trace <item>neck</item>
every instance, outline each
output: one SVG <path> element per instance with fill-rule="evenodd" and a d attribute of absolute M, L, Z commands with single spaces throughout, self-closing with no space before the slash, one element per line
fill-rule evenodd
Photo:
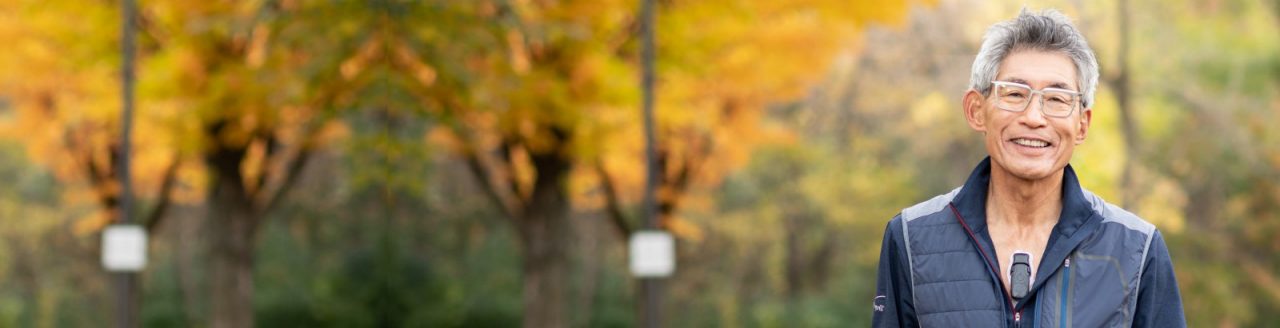
<path fill-rule="evenodd" d="M 988 188 L 987 211 L 988 224 L 1021 226 L 1030 227 L 1056 224 L 1062 209 L 1062 181 L 1065 170 L 1060 170 L 1042 179 L 1034 180 L 1024 179 L 1013 175 L 997 165 L 992 165 L 990 184 Z"/>

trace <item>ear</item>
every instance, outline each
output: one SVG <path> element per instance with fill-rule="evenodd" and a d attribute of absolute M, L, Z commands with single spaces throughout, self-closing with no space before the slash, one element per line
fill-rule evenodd
<path fill-rule="evenodd" d="M 1090 127 L 1092 110 L 1089 108 L 1083 108 L 1081 114 L 1080 119 L 1078 123 L 1078 130 L 1074 141 L 1076 145 L 1083 144 L 1086 139 L 1089 128 Z"/>
<path fill-rule="evenodd" d="M 979 92 L 973 89 L 969 89 L 962 98 L 962 105 L 965 117 L 970 127 L 975 131 L 985 133 L 986 131 L 986 113 L 983 105 L 986 101 L 985 97 Z"/>

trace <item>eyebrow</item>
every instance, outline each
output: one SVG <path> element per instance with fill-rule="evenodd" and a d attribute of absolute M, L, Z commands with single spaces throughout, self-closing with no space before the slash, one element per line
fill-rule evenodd
<path fill-rule="evenodd" d="M 1071 89 L 1069 85 L 1061 82 L 1053 82 L 1046 86 L 1046 88 L 1052 88 L 1068 90 L 1073 91 L 1077 91 Z M 1022 84 L 1030 86 L 1029 81 L 1021 78 L 1015 77 L 1011 77 L 1004 81 Z"/>

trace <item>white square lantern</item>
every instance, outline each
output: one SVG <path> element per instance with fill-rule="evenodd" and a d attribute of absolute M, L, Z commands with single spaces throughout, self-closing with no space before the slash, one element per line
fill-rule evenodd
<path fill-rule="evenodd" d="M 642 278 L 669 277 L 675 270 L 675 245 L 673 236 L 667 232 L 654 230 L 637 232 L 632 235 L 629 244 L 630 269 L 634 276 Z"/>
<path fill-rule="evenodd" d="M 112 272 L 136 272 L 142 270 L 146 264 L 147 236 L 145 231 L 140 225 L 132 225 L 123 224 L 108 226 L 102 233 L 102 264 L 105 269 Z"/>

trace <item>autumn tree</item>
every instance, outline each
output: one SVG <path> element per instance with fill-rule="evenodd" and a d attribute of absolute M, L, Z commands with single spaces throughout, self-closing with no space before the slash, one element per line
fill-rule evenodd
<path fill-rule="evenodd" d="M 340 125 L 333 119 L 338 112 L 361 105 L 358 96 L 374 77 L 367 73 L 370 66 L 383 64 L 390 33 L 386 23 L 394 13 L 395 1 L 366 3 L 348 2 L 326 3 L 279 1 L 251 3 L 156 3 L 144 8 L 143 16 L 161 49 L 149 62 L 157 67 L 152 78 L 171 82 L 170 87 L 158 92 L 156 97 L 186 104 L 191 112 L 182 123 L 207 173 L 211 262 L 211 327 L 246 327 L 253 326 L 254 254 L 261 225 L 294 184 L 310 157 Z"/>
<path fill-rule="evenodd" d="M 394 10 L 392 2 L 360 3 L 302 3 L 290 1 L 257 1 L 245 3 L 143 2 L 139 10 L 140 48 L 138 154 L 139 180 L 152 182 L 163 196 L 172 188 L 179 160 L 201 169 L 187 176 L 186 185 L 201 186 L 211 220 L 211 327 L 252 327 L 253 265 L 257 235 L 264 219 L 296 181 L 304 164 L 334 126 L 333 113 L 358 104 L 354 96 L 373 78 L 364 72 L 382 57 L 387 32 L 377 24 Z M 15 86 L 11 98 L 24 110 L 20 127 L 58 133 L 47 144 L 69 149 L 65 157 L 37 156 L 72 171 L 81 171 L 107 211 L 118 203 L 111 156 L 117 114 L 114 73 L 116 30 L 97 28 L 112 25 L 113 6 L 55 2 L 15 6 L 31 15 L 11 28 L 18 40 L 28 40 L 28 55 L 8 65 L 24 65 L 41 73 L 6 77 L 5 82 Z M 63 24 L 63 18 L 78 15 L 102 22 L 93 24 Z M 82 226 L 89 232 L 112 219 L 89 219 Z M 48 82 L 32 83 L 31 75 Z M 148 227 L 159 220 L 148 219 Z"/>
<path fill-rule="evenodd" d="M 83 184 L 86 188 L 78 192 L 102 208 L 79 222 L 75 229 L 81 233 L 95 232 L 106 224 L 119 220 L 117 209 L 121 204 L 118 176 L 119 153 L 119 62 L 110 60 L 119 56 L 118 30 L 89 31 L 87 27 L 62 25 L 59 13 L 75 8 L 83 10 L 85 18 L 94 21 L 89 25 L 106 26 L 120 23 L 114 11 L 117 7 L 104 5 L 81 8 L 69 3 L 48 2 L 40 5 L 9 4 L 5 11 L 20 13 L 23 19 L 0 25 L 2 35 L 20 45 L 24 49 L 4 58 L 5 75 L 0 77 L 6 99 L 17 113 L 15 122 L 3 129 L 5 138 L 28 138 L 27 150 L 36 161 L 49 167 L 62 179 L 71 184 Z M 163 217 L 180 163 L 171 138 L 149 138 L 137 141 L 137 165 L 143 170 L 136 178 L 141 183 L 143 195 L 154 199 L 156 210 L 141 216 L 143 225 L 152 231 Z M 164 113 L 150 113 L 139 117 L 142 131 L 149 134 L 164 133 Z M 87 40 L 82 37 L 82 33 L 100 37 Z"/>
<path fill-rule="evenodd" d="M 66 2 L 8 3 L 2 10 L 8 13 L 18 13 L 20 18 L 0 23 L 0 34 L 24 48 L 0 60 L 6 68 L 5 75 L 0 77 L 5 93 L 17 113 L 15 121 L 1 129 L 6 140 L 26 139 L 27 150 L 31 158 L 53 171 L 62 182 L 75 187 L 68 202 L 77 203 L 86 197 L 97 208 L 75 224 L 73 231 L 78 236 L 92 236 L 107 224 L 123 222 L 119 209 L 125 206 L 121 183 L 122 146 L 120 140 L 120 62 L 111 59 L 120 58 L 119 30 L 93 29 L 87 26 L 118 26 L 117 5 L 88 5 L 79 8 L 88 22 L 84 25 L 61 24 L 61 14 L 78 5 Z M 141 194 L 152 205 L 134 219 L 151 235 L 166 215 L 181 163 L 171 138 L 154 138 L 134 142 L 133 165 L 144 170 L 135 176 L 135 194 Z M 163 113 L 151 113 L 139 117 L 144 133 L 162 132 Z M 139 300 L 137 285 L 131 285 L 129 292 L 134 309 Z M 96 254 L 99 245 L 92 245 L 85 253 Z M 100 38 L 85 41 L 81 35 L 94 35 Z"/>
<path fill-rule="evenodd" d="M 406 42 L 406 52 L 421 63 L 418 93 L 428 111 L 443 119 L 446 129 L 432 136 L 453 149 L 467 165 L 488 197 L 515 228 L 522 247 L 525 327 L 566 326 L 565 312 L 570 235 L 568 216 L 575 198 L 609 207 L 619 232 L 628 232 L 633 224 L 621 213 L 638 199 L 639 170 L 638 51 L 635 1 L 576 3 L 481 1 L 465 3 L 435 3 Z M 714 181 L 716 176 L 743 163 L 753 145 L 783 135 L 761 126 L 758 120 L 767 103 L 799 96 L 834 52 L 855 45 L 853 36 L 866 23 L 905 15 L 905 4 L 863 6 L 837 2 L 760 3 L 713 2 L 660 2 L 658 13 L 658 121 L 663 184 L 660 195 L 664 226 L 687 238 L 696 235 L 698 228 L 673 216 L 683 192 L 695 181 Z M 571 180 L 605 183 L 605 200 L 590 201 L 589 190 L 571 190 Z"/>

